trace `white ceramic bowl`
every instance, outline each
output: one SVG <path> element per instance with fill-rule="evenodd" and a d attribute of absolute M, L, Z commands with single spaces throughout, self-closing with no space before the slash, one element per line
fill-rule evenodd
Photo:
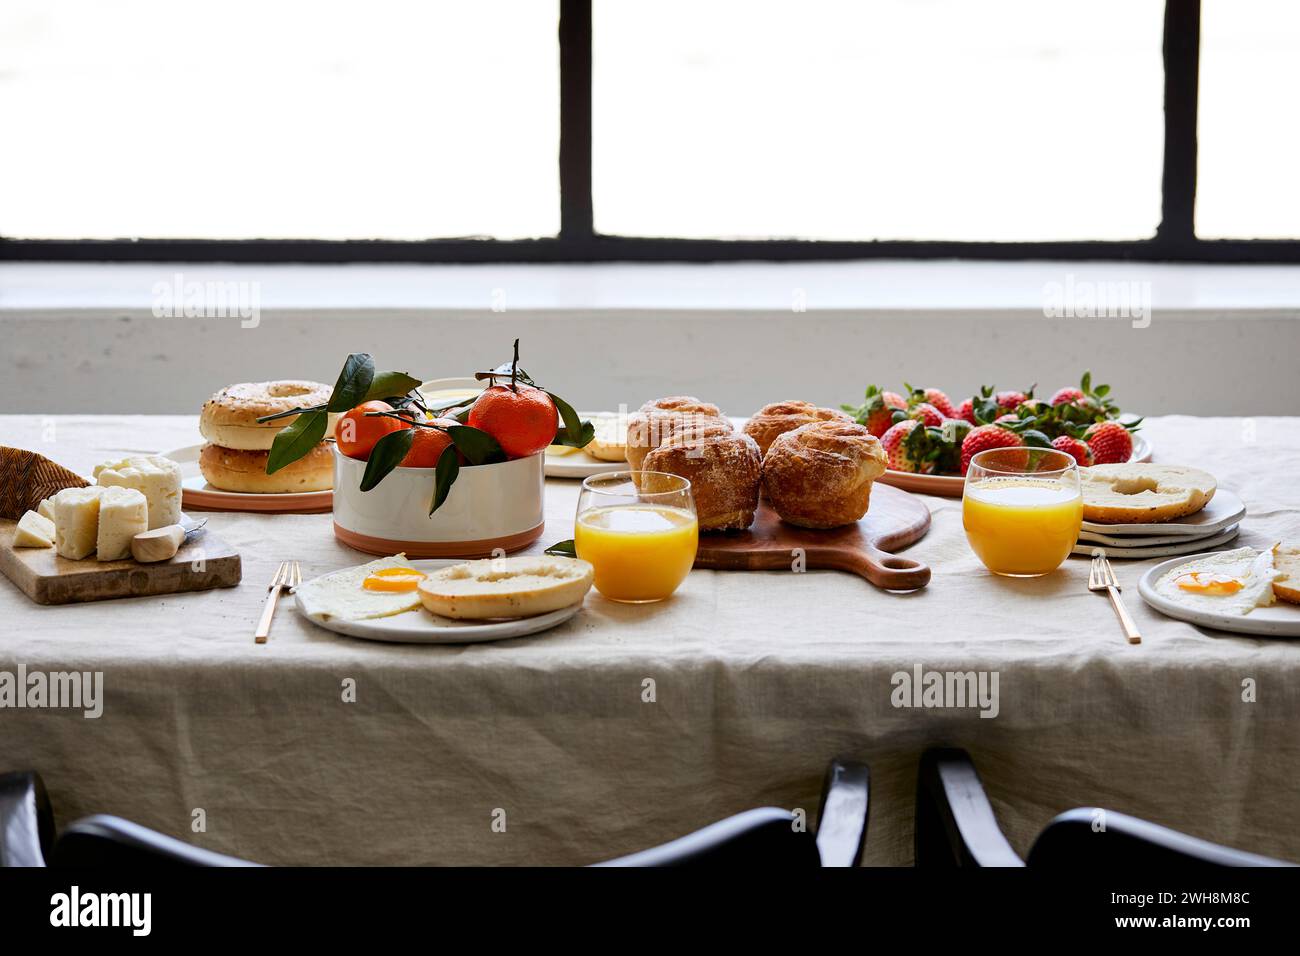
<path fill-rule="evenodd" d="M 428 514 L 434 491 L 434 468 L 395 468 L 375 488 L 363 493 L 359 486 L 367 463 L 343 455 L 335 447 L 333 513 L 336 538 L 359 551 L 390 556 L 402 551 L 412 558 L 491 556 L 494 551 L 514 552 L 537 539 L 543 530 L 544 453 L 493 465 L 463 466 L 445 502 L 432 516 Z"/>

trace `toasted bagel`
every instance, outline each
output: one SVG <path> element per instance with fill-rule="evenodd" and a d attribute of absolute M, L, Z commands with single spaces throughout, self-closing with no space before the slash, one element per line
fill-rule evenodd
<path fill-rule="evenodd" d="M 538 555 L 485 559 L 461 563 L 432 572 L 419 585 L 420 598 L 425 608 L 436 615 L 456 619 L 522 618 L 535 616 L 568 607 L 582 600 L 594 582 L 594 568 L 589 562 L 577 559 Z"/>
<path fill-rule="evenodd" d="M 1130 462 L 1098 465 L 1080 469 L 1084 520 L 1107 524 L 1167 522 L 1199 512 L 1214 496 L 1217 486 L 1215 478 L 1205 471 L 1185 466 Z"/>

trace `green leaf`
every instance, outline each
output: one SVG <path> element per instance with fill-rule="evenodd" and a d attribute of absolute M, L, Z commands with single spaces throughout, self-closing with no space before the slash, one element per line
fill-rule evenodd
<path fill-rule="evenodd" d="M 419 386 L 421 382 L 404 372 L 386 371 L 374 375 L 362 401 L 366 401 L 403 396 Z"/>
<path fill-rule="evenodd" d="M 350 410 L 365 400 L 375 374 L 372 357 L 367 353 L 352 353 L 348 357 L 337 381 L 327 407 L 329 412 L 338 413 Z"/>
<path fill-rule="evenodd" d="M 507 457 L 504 451 L 494 437 L 486 432 L 470 426 L 462 425 L 448 427 L 447 431 L 456 447 L 466 458 L 471 465 L 479 465 L 506 461 Z M 443 459 L 439 458 L 439 467 Z"/>
<path fill-rule="evenodd" d="M 561 541 L 544 549 L 544 553 L 553 555 L 571 557 L 576 557 L 576 547 L 574 539 L 570 539 Z"/>
<path fill-rule="evenodd" d="M 269 453 L 266 468 L 266 474 L 272 474 L 304 456 L 323 439 L 328 423 L 328 414 L 324 411 L 313 411 L 301 415 L 292 423 L 278 432 L 275 437 Z"/>
<path fill-rule="evenodd" d="M 1047 448 L 1051 448 L 1051 441 L 1046 435 L 1039 431 L 1033 430 L 1028 430 L 1021 433 L 1026 445 L 1030 447 Z"/>
<path fill-rule="evenodd" d="M 407 427 L 389 433 L 380 438 L 371 451 L 359 487 L 362 492 L 367 492 L 379 484 L 393 469 L 399 465 L 411 448 L 414 436 L 414 427 Z"/>
<path fill-rule="evenodd" d="M 460 466 L 457 451 L 454 446 L 448 446 L 440 456 L 435 469 L 435 490 L 429 514 L 431 517 L 445 501 L 458 475 Z"/>
<path fill-rule="evenodd" d="M 1105 397 L 1110 391 L 1110 386 L 1104 384 L 1096 387 L 1094 391 L 1094 395 L 1099 398 Z"/>
<path fill-rule="evenodd" d="M 583 448 L 594 439 L 594 424 L 581 421 L 571 405 L 553 393 L 547 392 L 559 412 L 564 427 L 558 429 L 552 444 Z"/>
<path fill-rule="evenodd" d="M 1081 389 L 1085 394 L 1089 394 L 1091 386 L 1091 374 L 1089 370 L 1084 372 L 1081 382 Z"/>

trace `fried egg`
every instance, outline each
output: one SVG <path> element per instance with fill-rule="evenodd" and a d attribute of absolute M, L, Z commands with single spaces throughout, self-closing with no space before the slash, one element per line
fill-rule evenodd
<path fill-rule="evenodd" d="M 425 576 L 413 567 L 403 553 L 327 574 L 300 585 L 295 592 L 303 610 L 309 617 L 323 621 L 332 619 L 355 621 L 387 617 L 421 608 L 418 583 Z"/>
<path fill-rule="evenodd" d="M 1163 575 L 1156 584 L 1156 591 L 1164 597 L 1188 609 L 1207 612 L 1245 616 L 1258 607 L 1267 607 L 1274 602 L 1272 583 L 1280 574 L 1274 567 L 1272 550 L 1259 551 L 1246 547 L 1205 556 L 1179 566 Z"/>

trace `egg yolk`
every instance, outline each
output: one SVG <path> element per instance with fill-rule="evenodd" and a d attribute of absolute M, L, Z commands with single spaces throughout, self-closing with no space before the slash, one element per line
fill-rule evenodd
<path fill-rule="evenodd" d="M 1182 590 L 1211 595 L 1230 595 L 1239 591 L 1244 587 L 1244 583 L 1238 579 L 1226 575 L 1209 572 L 1192 572 L 1181 575 L 1173 582 Z"/>
<path fill-rule="evenodd" d="M 406 592 L 416 590 L 426 575 L 412 568 L 400 567 L 394 567 L 377 570 L 363 580 L 362 587 L 368 590 L 384 592 Z"/>

